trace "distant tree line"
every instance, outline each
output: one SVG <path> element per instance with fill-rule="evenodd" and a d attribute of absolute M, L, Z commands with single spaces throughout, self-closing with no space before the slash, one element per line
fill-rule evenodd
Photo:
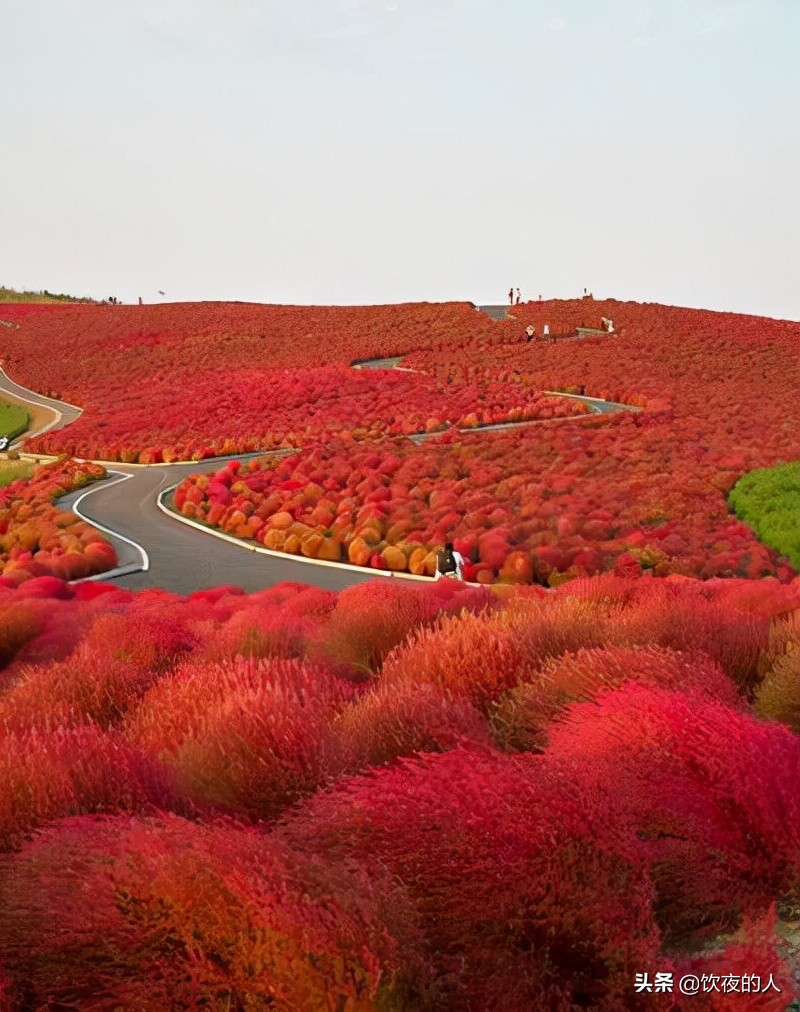
<path fill-rule="evenodd" d="M 37 291 L 18 291 L 10 287 L 0 286 L 0 302 L 38 302 L 95 303 L 96 300 L 86 297 L 77 297 L 61 293 L 52 293 L 47 290 Z"/>

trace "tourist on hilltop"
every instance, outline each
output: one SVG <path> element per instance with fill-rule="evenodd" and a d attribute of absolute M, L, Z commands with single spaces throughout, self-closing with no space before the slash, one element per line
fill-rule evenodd
<path fill-rule="evenodd" d="M 516 289 L 516 305 L 519 305 L 521 302 L 521 294 L 520 289 L 518 286 Z"/>
<path fill-rule="evenodd" d="M 455 551 L 452 542 L 447 542 L 442 550 L 437 554 L 436 575 L 436 580 L 445 577 L 451 577 L 459 580 L 463 579 L 462 574 L 464 559 L 460 552 Z"/>
<path fill-rule="evenodd" d="M 509 300 L 509 305 L 513 305 L 514 299 L 514 291 L 513 287 L 511 287 L 508 294 Z"/>
<path fill-rule="evenodd" d="M 527 343 L 535 339 L 536 336 L 535 329 L 531 324 L 525 329 L 525 339 Z"/>

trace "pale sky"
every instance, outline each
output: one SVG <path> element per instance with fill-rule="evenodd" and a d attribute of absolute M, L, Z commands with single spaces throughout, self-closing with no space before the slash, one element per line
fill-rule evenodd
<path fill-rule="evenodd" d="M 574 297 L 587 285 L 597 298 L 616 297 L 800 319 L 800 0 L 19 0 L 0 0 L 0 284 L 147 301 L 217 299 L 320 304 L 450 300 L 503 301 L 511 284 L 527 298 Z"/>

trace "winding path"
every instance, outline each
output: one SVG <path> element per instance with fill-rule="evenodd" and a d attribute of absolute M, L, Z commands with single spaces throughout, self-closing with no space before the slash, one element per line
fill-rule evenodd
<path fill-rule="evenodd" d="M 59 499 L 59 507 L 70 509 L 103 532 L 116 549 L 120 564 L 118 570 L 97 577 L 129 589 L 162 588 L 180 594 L 231 583 L 250 593 L 284 581 L 307 582 L 332 591 L 369 581 L 393 578 L 395 574 L 341 565 L 321 564 L 280 553 L 266 555 L 252 551 L 247 543 L 234 544 L 207 531 L 204 538 L 196 528 L 163 511 L 158 504 L 159 494 L 188 475 L 215 471 L 232 456 L 203 461 L 166 465 L 130 465 L 106 463 L 110 478 Z M 68 425 L 80 416 L 81 408 L 44 396 L 15 383 L 0 368 L 0 392 L 46 413 L 48 419 L 45 424 L 14 441 L 14 446 L 20 445 L 24 438 Z M 561 394 L 554 391 L 553 395 L 585 401 L 596 413 L 638 409 L 589 397 Z M 382 359 L 357 364 L 363 368 L 395 368 L 399 359 Z M 533 424 L 523 422 L 481 427 L 466 432 L 484 431 Z M 246 454 L 237 458 L 244 459 L 261 454 Z"/>
<path fill-rule="evenodd" d="M 10 447 L 19 447 L 30 435 L 39 435 L 51 430 L 64 427 L 79 418 L 82 413 L 82 409 L 68 403 L 44 396 L 16 383 L 8 377 L 0 366 L 0 392 L 10 401 L 19 403 L 28 408 L 33 408 L 48 417 L 48 421 L 34 430 L 23 433 L 10 443 Z"/>

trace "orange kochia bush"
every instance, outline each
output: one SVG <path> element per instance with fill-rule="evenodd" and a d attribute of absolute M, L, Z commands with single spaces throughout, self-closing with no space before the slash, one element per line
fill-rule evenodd
<path fill-rule="evenodd" d="M 429 575 L 435 573 L 435 551 L 448 539 L 472 562 L 466 576 L 479 582 L 493 581 L 558 583 L 566 578 L 617 569 L 622 575 L 679 573 L 698 576 L 790 577 L 793 571 L 775 552 L 759 543 L 751 529 L 729 515 L 720 485 L 735 473 L 721 468 L 724 461 L 702 461 L 691 445 L 674 446 L 672 424 L 665 413 L 646 413 L 527 429 L 462 436 L 446 435 L 420 446 L 390 441 L 367 447 L 341 439 L 282 458 L 267 457 L 244 464 L 230 463 L 215 474 L 189 477 L 176 490 L 175 505 L 183 514 L 271 548 L 310 557 Z M 780 452 L 768 442 L 757 452 L 763 457 Z"/>
<path fill-rule="evenodd" d="M 73 513 L 59 510 L 52 504 L 57 498 L 106 476 L 105 468 L 87 461 L 63 460 L 37 467 L 29 479 L 18 479 L 0 491 L 0 568 L 6 585 L 15 584 L 34 577 L 48 575 L 68 579 L 76 579 L 103 572 L 116 566 L 117 556 L 113 548 L 94 527 L 82 521 Z"/>

